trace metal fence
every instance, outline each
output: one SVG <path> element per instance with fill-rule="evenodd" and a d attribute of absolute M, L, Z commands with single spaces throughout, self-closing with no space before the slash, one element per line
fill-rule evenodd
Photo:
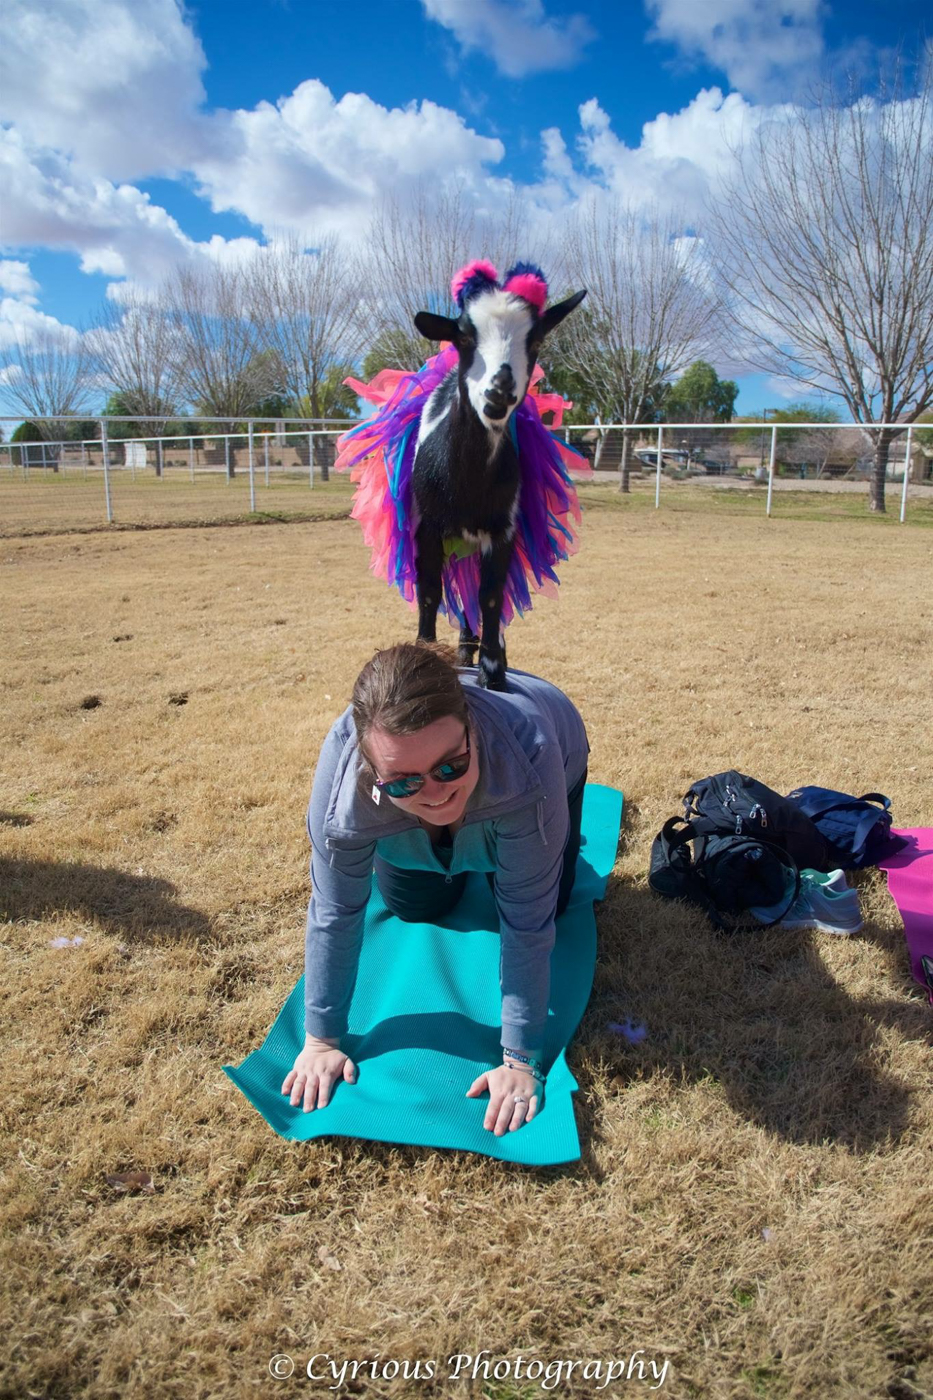
<path fill-rule="evenodd" d="M 349 424 L 232 421 L 227 431 L 195 430 L 195 420 L 186 421 L 187 432 L 140 438 L 117 437 L 129 419 L 97 419 L 97 436 L 65 441 L 58 420 L 49 421 L 49 437 L 39 442 L 0 443 L 0 534 L 10 535 L 96 527 L 108 523 L 122 525 L 184 524 L 276 515 L 341 515 L 350 509 L 352 486 L 343 474 L 332 474 L 336 439 Z M 625 465 L 633 492 L 653 492 L 655 507 L 661 507 L 662 491 L 682 493 L 709 487 L 743 489 L 763 496 L 762 511 L 771 516 L 782 491 L 867 492 L 872 456 L 872 440 L 859 424 L 767 424 L 670 424 L 632 427 L 622 424 L 597 424 L 560 428 L 559 435 L 586 458 L 600 483 L 612 485 Z M 899 434 L 889 450 L 888 481 L 900 491 L 900 520 L 906 519 L 908 496 L 933 498 L 933 450 L 911 426 L 893 425 Z"/>
<path fill-rule="evenodd" d="M 352 488 L 344 476 L 332 476 L 336 437 L 350 425 L 295 428 L 245 422 L 245 431 L 210 431 L 136 438 L 114 437 L 114 429 L 129 420 L 100 420 L 99 436 L 70 441 L 53 436 L 41 441 L 0 444 L 0 535 L 90 528 L 106 523 L 124 525 L 184 524 L 280 514 L 339 515 L 349 510 Z"/>

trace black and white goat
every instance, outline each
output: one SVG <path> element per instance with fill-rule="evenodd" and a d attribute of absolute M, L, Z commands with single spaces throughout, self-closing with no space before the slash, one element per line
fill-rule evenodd
<path fill-rule="evenodd" d="M 587 295 L 582 290 L 545 310 L 547 285 L 538 267 L 518 263 L 499 284 L 497 270 L 487 262 L 476 262 L 463 269 L 453 280 L 452 291 L 461 313 L 455 318 L 420 311 L 414 318 L 418 331 L 428 340 L 451 341 L 458 353 L 458 363 L 432 393 L 421 415 L 411 483 L 419 518 L 416 534 L 416 583 L 419 639 L 435 641 L 437 612 L 441 597 L 445 539 L 458 536 L 478 544 L 481 549 L 479 615 L 482 621 L 480 638 L 466 626 L 460 629 L 459 661 L 471 666 L 479 644 L 479 682 L 489 689 L 505 689 L 506 656 L 500 632 L 504 590 L 512 556 L 521 482 L 519 460 L 508 426 L 513 410 L 524 400 L 542 341 Z"/>

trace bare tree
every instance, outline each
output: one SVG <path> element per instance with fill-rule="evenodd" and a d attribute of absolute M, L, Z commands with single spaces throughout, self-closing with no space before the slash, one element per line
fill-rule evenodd
<path fill-rule="evenodd" d="M 461 182 L 435 192 L 419 185 L 406 201 L 391 193 L 383 198 L 371 219 L 366 248 L 366 279 L 372 339 L 384 339 L 398 358 L 398 367 L 415 371 L 435 348 L 414 331 L 414 316 L 420 309 L 445 314 L 450 310 L 449 283 L 454 272 L 471 258 L 483 255 L 476 251 L 476 214 Z"/>
<path fill-rule="evenodd" d="M 845 101 L 830 87 L 817 94 L 814 106 L 791 120 L 764 124 L 738 158 L 736 173 L 709 213 L 723 280 L 732 299 L 735 324 L 748 340 L 747 359 L 758 369 L 789 376 L 842 399 L 857 423 L 912 422 L 933 402 L 933 92 L 929 74 L 912 97 L 899 86 L 873 100 L 849 93 Z M 890 445 L 898 430 L 872 429 L 874 451 L 869 508 L 884 512 L 885 476 Z"/>
<path fill-rule="evenodd" d="M 250 280 L 244 265 L 203 262 L 180 266 L 164 285 L 163 294 L 176 348 L 178 377 L 184 396 L 201 415 L 215 418 L 232 430 L 234 418 L 245 417 L 266 397 L 281 388 L 281 369 L 274 356 L 265 349 L 255 318 L 250 311 Z M 225 440 L 227 475 L 235 475 L 229 436 Z"/>
<path fill-rule="evenodd" d="M 325 418 L 333 407 L 334 389 L 352 368 L 362 346 L 364 335 L 361 316 L 360 266 L 340 239 L 328 236 L 309 249 L 307 241 L 294 234 L 279 234 L 245 269 L 250 288 L 250 305 L 258 338 L 279 369 L 282 390 L 315 419 Z M 322 462 L 322 475 L 327 479 L 327 466 Z"/>
<path fill-rule="evenodd" d="M 606 205 L 592 203 L 580 212 L 569 233 L 568 266 L 572 283 L 588 289 L 587 305 L 567 323 L 552 353 L 572 372 L 587 379 L 602 418 L 634 425 L 655 421 L 667 384 L 707 347 L 716 311 L 699 240 L 683 236 L 683 228 L 674 218 L 643 211 L 617 201 Z M 624 433 L 620 470 L 620 491 L 628 492 L 632 445 L 631 434 Z"/>
<path fill-rule="evenodd" d="M 138 426 L 143 436 L 157 436 L 178 408 L 180 357 L 175 333 L 162 301 L 134 293 L 119 303 L 108 299 L 99 309 L 85 337 L 89 358 L 95 372 L 120 398 L 123 412 L 144 419 Z M 160 439 L 157 443 L 157 475 L 162 474 L 162 445 Z"/>
<path fill-rule="evenodd" d="M 450 281 L 454 273 L 472 259 L 489 258 L 502 274 L 519 259 L 538 263 L 555 287 L 561 287 L 566 275 L 558 250 L 554 229 L 538 222 L 518 191 L 507 194 L 501 205 L 486 209 L 479 207 L 463 180 L 455 180 L 440 188 L 418 187 L 404 198 L 391 194 L 383 198 L 371 220 L 365 251 L 365 277 L 368 305 L 367 336 L 371 342 L 379 341 L 398 367 L 416 370 L 436 348 L 414 331 L 414 315 L 422 309 L 448 315 L 451 309 Z"/>
<path fill-rule="evenodd" d="M 244 417 L 262 398 L 277 388 L 278 373 L 269 356 L 263 354 L 263 341 L 249 307 L 250 282 L 242 264 L 201 263 L 179 267 L 164 286 L 165 304 L 177 353 L 176 371 L 185 398 L 204 414 L 224 418 Z"/>
<path fill-rule="evenodd" d="M 309 250 L 306 241 L 294 234 L 276 235 L 270 246 L 245 269 L 250 286 L 250 299 L 258 339 L 275 357 L 281 371 L 282 387 L 294 400 L 308 399 L 314 418 L 325 416 L 322 392 L 333 367 L 353 362 L 362 346 L 360 271 L 355 259 L 336 236 L 326 237 Z"/>
<path fill-rule="evenodd" d="M 87 355 L 82 339 L 74 332 L 64 326 L 61 330 L 43 329 L 28 337 L 22 334 L 0 352 L 0 372 L 7 401 L 27 418 L 35 421 L 48 442 L 62 435 L 63 425 L 60 420 L 86 411 L 91 394 L 91 385 Z"/>

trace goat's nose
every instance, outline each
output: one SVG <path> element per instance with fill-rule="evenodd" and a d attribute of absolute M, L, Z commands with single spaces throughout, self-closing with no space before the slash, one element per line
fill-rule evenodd
<path fill-rule="evenodd" d="M 502 403 L 515 402 L 515 381 L 510 365 L 503 365 L 492 377 L 486 392 L 486 398 Z"/>

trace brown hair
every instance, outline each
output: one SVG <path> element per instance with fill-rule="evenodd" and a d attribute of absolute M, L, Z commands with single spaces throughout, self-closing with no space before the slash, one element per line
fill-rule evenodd
<path fill-rule="evenodd" d="M 363 744 L 370 730 L 376 725 L 390 735 L 406 735 L 418 732 L 438 719 L 453 716 L 468 725 L 469 713 L 457 670 L 457 656 L 453 649 L 442 644 L 419 641 L 414 643 L 400 643 L 376 652 L 358 676 L 352 694 L 352 711 L 362 756 L 366 758 Z"/>

